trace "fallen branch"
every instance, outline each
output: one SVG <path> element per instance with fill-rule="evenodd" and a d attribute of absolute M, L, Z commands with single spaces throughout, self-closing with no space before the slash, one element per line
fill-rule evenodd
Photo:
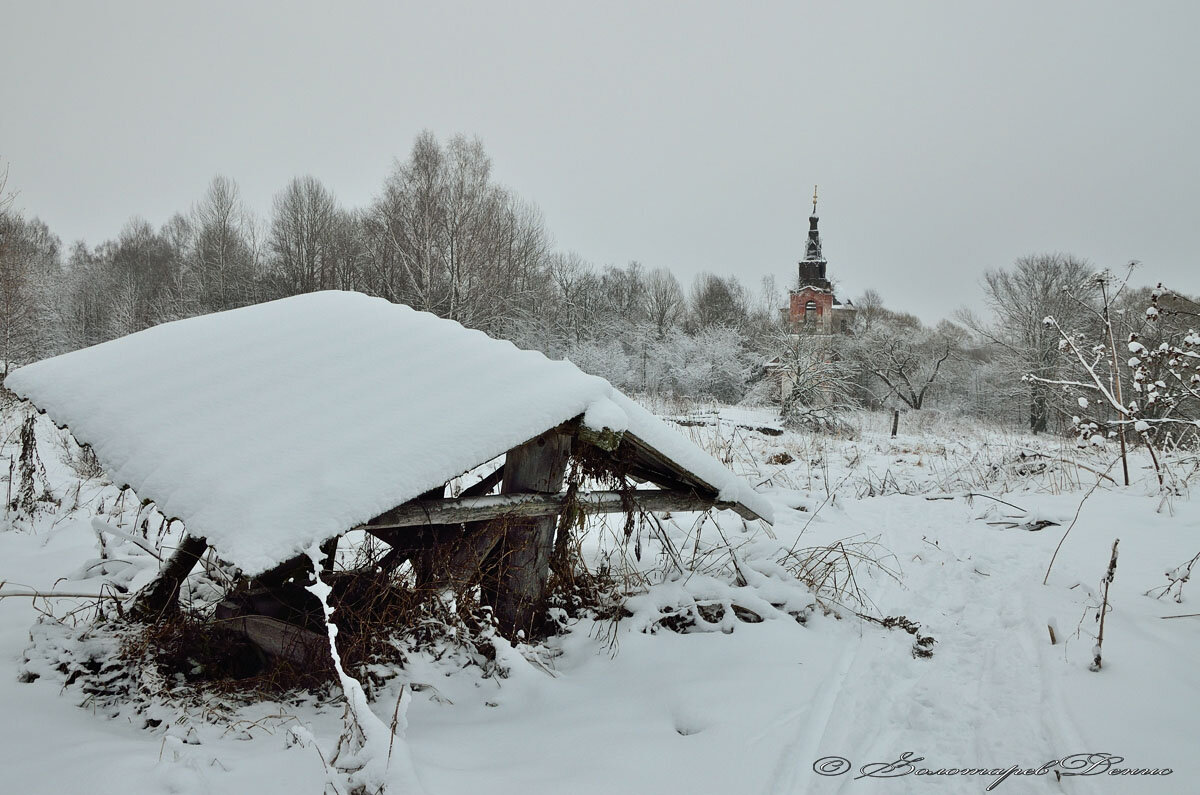
<path fill-rule="evenodd" d="M 1048 565 L 1046 573 L 1043 581 L 1043 585 L 1047 585 L 1049 576 L 1058 554 L 1065 540 L 1077 522 L 1083 507 L 1087 500 L 1099 485 L 1101 481 L 1097 479 L 1096 483 L 1092 485 L 1081 500 L 1070 524 L 1064 532 L 1056 548 Z M 1118 457 L 1109 465 L 1108 470 L 1112 469 L 1120 458 Z"/>
<path fill-rule="evenodd" d="M 740 429 L 755 431 L 770 436 L 780 436 L 785 432 L 781 429 L 768 426 L 758 426 L 717 419 L 710 421 L 699 419 L 661 417 L 664 420 L 683 427 L 711 427 L 718 426 L 722 421 Z"/>
<path fill-rule="evenodd" d="M 979 497 L 990 499 L 1013 508 L 1024 513 L 1029 513 L 1026 509 L 988 494 L 973 492 L 967 492 L 960 495 L 938 495 L 925 497 L 926 501 L 952 500 L 960 497 L 970 499 L 970 498 Z"/>
<path fill-rule="evenodd" d="M 104 521 L 98 518 L 93 518 L 92 523 L 93 530 L 98 534 L 107 534 L 117 539 L 131 543 L 140 548 L 162 563 L 162 555 L 144 541 L 131 534 L 125 532 L 109 525 Z"/>
<path fill-rule="evenodd" d="M 1116 480 L 1106 473 L 1102 472 L 1083 464 L 1065 459 L 1058 459 L 1064 463 L 1068 463 L 1097 475 L 1111 482 L 1113 485 L 1117 485 Z"/>
<path fill-rule="evenodd" d="M 1059 463 L 1069 464 L 1093 473 L 1110 481 L 1113 485 L 1117 485 L 1116 481 L 1107 474 L 1074 460 L 1059 457 L 1057 458 L 1037 452 L 1030 452 L 1025 455 L 1030 458 L 1040 458 L 1049 461 Z"/>
<path fill-rule="evenodd" d="M 126 600 L 132 596 L 128 594 L 101 594 L 77 592 L 45 592 L 34 590 L 27 591 L 0 591 L 0 598 L 22 597 L 29 598 L 74 598 L 97 599 L 111 599 L 119 601 Z"/>

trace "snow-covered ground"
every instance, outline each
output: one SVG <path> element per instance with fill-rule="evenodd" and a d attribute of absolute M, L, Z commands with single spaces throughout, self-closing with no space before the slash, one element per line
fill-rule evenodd
<path fill-rule="evenodd" d="M 1198 788 L 1193 722 L 1200 702 L 1200 617 L 1162 618 L 1197 612 L 1187 584 L 1181 602 L 1144 595 L 1168 582 L 1163 573 L 1200 553 L 1200 512 L 1186 492 L 1163 501 L 1145 459 L 1133 457 L 1134 486 L 1117 487 L 1098 472 L 1121 481 L 1114 450 L 1078 450 L 1068 442 L 975 427 L 929 414 L 904 416 L 899 438 L 888 438 L 889 416 L 861 414 L 853 438 L 776 432 L 769 411 L 716 409 L 679 416 L 679 429 L 758 487 L 772 501 L 777 521 L 771 532 L 726 513 L 705 522 L 678 515 L 644 536 L 641 562 L 622 554 L 609 528 L 593 527 L 586 552 L 643 571 L 649 584 L 629 598 L 629 615 L 619 622 L 583 620 L 539 650 L 500 649 L 505 679 L 422 655 L 377 695 L 373 709 L 390 724 L 404 683 L 412 687 L 406 744 L 427 793 L 632 793 L 983 792 L 1001 775 L 950 771 L 1019 768 L 992 792 L 1188 793 Z M 325 763 L 342 728 L 342 705 L 305 697 L 238 707 L 210 696 L 187 704 L 165 698 L 142 713 L 106 707 L 56 676 L 48 662 L 61 631 L 44 614 L 64 617 L 79 601 L 0 598 L 0 763 L 6 792 L 204 792 L 319 793 L 326 789 Z M 45 590 L 95 592 L 106 577 L 140 585 L 154 573 L 147 555 L 109 533 L 107 557 L 131 563 L 100 565 L 93 519 L 128 532 L 141 506 L 100 476 L 87 480 L 62 460 L 71 448 L 44 419 L 37 429 L 49 483 L 62 504 L 34 520 L 0 523 L 0 591 Z M 1105 622 L 1102 671 L 1091 672 L 1101 586 L 1117 537 L 1119 557 Z M 921 626 L 915 635 L 854 616 L 854 610 L 877 619 L 903 616 Z M 707 608 L 686 632 L 669 631 L 670 613 Z M 4 417 L 2 461 L 16 454 L 16 415 Z M 1109 768 L 1171 769 L 1171 775 L 1111 775 Z M 792 576 L 805 565 L 819 581 L 816 593 Z M 765 619 L 752 624 L 715 605 L 733 606 Z M 918 655 L 917 637 L 935 638 L 932 657 Z M 1042 585 L 1050 558 L 1070 525 L 1046 585 Z M 836 556 L 856 565 L 850 582 Z"/>

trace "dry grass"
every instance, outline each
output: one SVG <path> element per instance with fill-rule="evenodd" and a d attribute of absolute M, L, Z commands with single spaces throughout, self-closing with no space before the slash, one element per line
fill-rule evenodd
<path fill-rule="evenodd" d="M 780 557 L 779 563 L 808 587 L 819 600 L 846 607 L 858 612 L 866 610 L 878 612 L 869 595 L 860 584 L 863 572 L 868 570 L 899 582 L 900 574 L 893 554 L 875 540 L 845 538 L 829 544 L 789 550 Z"/>

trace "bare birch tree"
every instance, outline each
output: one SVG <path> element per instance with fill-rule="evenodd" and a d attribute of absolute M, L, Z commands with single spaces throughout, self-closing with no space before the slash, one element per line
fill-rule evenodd
<path fill-rule="evenodd" d="M 1024 401 L 1030 430 L 1036 433 L 1046 431 L 1055 404 L 1055 394 L 1043 380 L 1022 380 L 1025 375 L 1034 375 L 1040 379 L 1052 379 L 1061 362 L 1058 352 L 1059 333 L 1045 325 L 1042 319 L 1053 315 L 1068 330 L 1083 318 L 1077 300 L 1089 301 L 1095 292 L 1091 267 L 1084 261 L 1067 254 L 1022 256 L 1010 270 L 988 270 L 984 277 L 985 298 L 992 312 L 991 322 L 984 321 L 967 314 L 960 314 L 959 319 L 970 329 L 983 337 L 993 346 L 1011 389 L 1009 396 Z M 1069 418 L 1064 408 L 1058 405 L 1059 412 Z"/>
<path fill-rule="evenodd" d="M 307 176 L 293 179 L 274 199 L 269 241 L 274 275 L 279 281 L 282 294 L 287 295 L 330 289 L 336 285 L 339 209 L 332 193 L 315 177 Z"/>

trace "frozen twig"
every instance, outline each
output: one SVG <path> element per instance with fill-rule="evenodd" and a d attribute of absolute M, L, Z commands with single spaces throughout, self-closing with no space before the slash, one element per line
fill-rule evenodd
<path fill-rule="evenodd" d="M 1049 576 L 1058 554 L 1065 540 L 1077 522 L 1083 507 L 1087 500 L 1100 484 L 1100 478 L 1091 486 L 1079 503 L 1073 518 L 1070 524 L 1064 532 L 1053 554 L 1049 564 L 1043 581 L 1043 585 L 1047 585 Z M 1106 470 L 1106 473 L 1111 470 L 1120 459 L 1120 457 L 1116 457 Z"/>
<path fill-rule="evenodd" d="M 1108 609 L 1108 602 L 1109 590 L 1114 578 L 1117 564 L 1119 539 L 1115 539 L 1113 543 L 1110 561 L 1106 574 L 1102 583 L 1103 596 L 1099 614 L 1099 628 L 1097 640 L 1094 649 L 1094 659 L 1088 670 L 1095 672 L 1101 671 L 1102 665 L 1102 647 L 1104 636 L 1105 619 Z"/>

